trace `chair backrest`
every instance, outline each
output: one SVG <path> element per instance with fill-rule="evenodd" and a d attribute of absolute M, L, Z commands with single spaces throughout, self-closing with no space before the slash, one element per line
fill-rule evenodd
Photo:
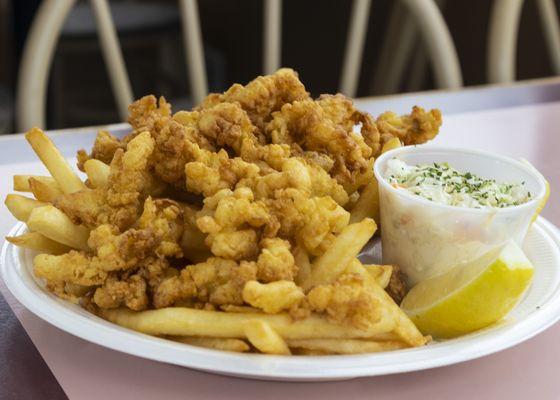
<path fill-rule="evenodd" d="M 491 12 L 488 39 L 487 70 L 489 83 L 501 83 L 514 82 L 516 73 L 515 71 L 517 40 L 520 19 L 524 0 L 494 0 Z M 536 0 L 543 31 L 549 54 L 552 60 L 553 69 L 556 74 L 560 74 L 560 28 L 557 11 L 553 0 Z"/>
<path fill-rule="evenodd" d="M 56 45 L 65 20 L 76 0 L 43 0 L 30 30 L 21 61 L 17 92 L 17 126 L 20 131 L 26 130 L 33 126 L 45 127 L 45 105 L 47 82 Z M 412 15 L 425 43 L 435 74 L 436 84 L 441 88 L 457 88 L 463 84 L 457 54 L 445 22 L 434 0 L 400 0 Z M 97 27 L 101 48 L 108 71 L 112 88 L 121 118 L 126 120 L 127 108 L 133 98 L 130 82 L 107 0 L 89 0 Z M 183 39 L 193 101 L 200 102 L 207 93 L 207 81 L 198 10 L 196 0 L 178 0 L 183 29 Z M 357 87 L 368 24 L 371 0 L 353 0 L 340 83 L 340 91 L 349 96 L 355 96 Z M 271 73 L 281 66 L 282 0 L 264 0 L 264 14 L 263 67 L 264 73 Z"/>
<path fill-rule="evenodd" d="M 395 93 L 404 85 L 407 91 L 417 91 L 421 90 L 425 79 L 428 65 L 430 61 L 426 52 L 424 42 L 418 31 L 418 25 L 415 18 L 402 2 L 396 1 L 393 5 L 388 21 L 383 40 L 378 56 L 378 61 L 374 67 L 373 78 L 370 82 L 370 92 L 376 95 L 383 95 Z M 462 85 L 460 70 L 457 74 L 459 79 L 447 81 L 438 77 L 435 70 L 436 85 L 440 88 L 455 88 Z M 446 65 L 445 69 L 458 69 L 457 60 L 453 55 L 454 50 L 452 46 L 450 51 L 441 51 L 450 54 L 446 59 L 452 58 L 451 67 Z M 446 0 L 434 0 L 438 7 L 443 10 L 446 5 Z"/>
<path fill-rule="evenodd" d="M 428 53 L 435 75 L 436 85 L 440 88 L 458 88 L 462 86 L 462 76 L 458 56 L 449 31 L 441 13 L 434 0 L 400 0 L 397 4 L 407 8 L 413 20 L 414 26 L 410 23 L 398 24 L 398 30 L 405 30 L 410 33 L 410 37 L 415 35 L 414 30 L 418 27 Z M 354 97 L 358 85 L 371 5 L 371 0 L 353 0 L 340 79 L 339 91 L 347 96 Z M 281 66 L 281 0 L 265 0 L 264 21 L 263 64 L 265 73 L 270 73 Z M 390 59 L 388 54 L 379 61 L 383 63 Z M 391 50 L 399 52 L 399 48 Z"/>

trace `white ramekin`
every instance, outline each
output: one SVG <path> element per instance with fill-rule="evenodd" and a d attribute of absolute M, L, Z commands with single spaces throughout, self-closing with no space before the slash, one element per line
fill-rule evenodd
<path fill-rule="evenodd" d="M 415 284 L 423 280 L 439 275 L 479 257 L 487 252 L 512 240 L 521 245 L 534 215 L 546 192 L 546 180 L 531 166 L 514 159 L 479 150 L 424 145 L 422 146 L 407 146 L 392 150 L 380 156 L 374 164 L 374 172 L 379 184 L 383 263 L 397 265 L 406 273 L 410 284 Z M 488 179 L 494 179 L 499 182 L 519 183 L 523 182 L 532 195 L 532 200 L 521 205 L 498 209 L 475 209 L 438 204 L 400 189 L 392 187 L 384 178 L 387 160 L 398 158 L 410 165 L 438 163 L 446 162 L 460 171 L 473 173 Z"/>

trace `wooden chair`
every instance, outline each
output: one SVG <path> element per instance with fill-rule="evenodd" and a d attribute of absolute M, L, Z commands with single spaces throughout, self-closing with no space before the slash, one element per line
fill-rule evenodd
<path fill-rule="evenodd" d="M 393 17 L 395 28 L 406 30 L 405 37 L 416 35 L 414 29 L 418 29 L 424 42 L 431 64 L 434 69 L 436 84 L 439 88 L 458 88 L 462 86 L 462 76 L 456 50 L 449 31 L 439 9 L 434 0 L 401 0 L 396 5 L 406 9 L 408 16 L 400 13 Z M 341 93 L 351 97 L 355 97 L 360 73 L 360 69 L 368 25 L 371 0 L 353 0 L 351 13 L 339 89 Z M 265 0 L 264 63 L 264 73 L 271 73 L 281 65 L 280 59 L 281 47 L 281 0 Z M 405 61 L 403 57 L 396 59 L 392 58 L 390 52 L 381 57 L 381 64 L 393 61 L 399 63 L 401 72 Z M 392 52 L 403 55 L 409 52 L 411 46 L 401 43 Z M 400 18 L 406 18 L 404 25 L 398 23 Z M 410 30 L 410 23 L 414 25 Z"/>
<path fill-rule="evenodd" d="M 424 42 L 418 34 L 418 25 L 412 13 L 400 2 L 395 2 L 393 5 L 379 54 L 379 61 L 375 66 L 372 79 L 370 83 L 370 92 L 374 95 L 384 95 L 396 93 L 403 87 L 407 91 L 420 91 L 425 79 L 430 60 L 428 60 Z M 440 79 L 440 75 L 436 73 L 434 77 L 439 88 L 455 88 L 462 85 L 462 81 L 455 79 L 451 80 L 445 79 Z M 435 0 L 436 5 L 442 12 L 446 4 L 445 0 Z"/>
<path fill-rule="evenodd" d="M 45 127 L 45 105 L 47 82 L 54 52 L 64 21 L 77 0 L 44 0 L 34 20 L 23 52 L 17 88 L 17 126 L 20 131 L 26 130 L 33 126 Z M 435 74 L 437 85 L 443 88 L 457 88 L 463 84 L 457 54 L 450 35 L 440 12 L 433 0 L 400 0 L 414 18 L 425 43 Z M 121 118 L 126 120 L 127 108 L 133 98 L 131 87 L 107 0 L 89 0 L 97 26 L 101 48 L 109 74 L 111 84 Z M 178 0 L 183 29 L 183 36 L 191 90 L 194 103 L 202 100 L 207 93 L 207 81 L 197 4 L 196 0 Z M 353 0 L 352 8 L 340 83 L 340 91 L 350 97 L 356 94 L 364 45 L 367 32 L 371 0 Z M 281 67 L 282 6 L 281 0 L 264 0 L 264 17 L 263 65 L 264 73 L 270 73 Z"/>
<path fill-rule="evenodd" d="M 489 83 L 506 83 L 515 81 L 515 71 L 517 38 L 521 14 L 524 0 L 494 0 L 491 13 L 488 39 L 487 70 Z M 560 29 L 557 11 L 553 0 L 536 0 L 537 5 L 546 42 L 553 69 L 556 74 L 560 74 Z"/>

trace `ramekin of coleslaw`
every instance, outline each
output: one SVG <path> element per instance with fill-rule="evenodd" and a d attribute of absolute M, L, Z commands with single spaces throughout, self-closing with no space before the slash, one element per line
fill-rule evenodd
<path fill-rule="evenodd" d="M 478 150 L 429 146 L 406 146 L 384 153 L 374 163 L 374 171 L 379 186 L 383 263 L 398 265 L 406 274 L 411 285 L 444 273 L 455 267 L 459 267 L 512 240 L 521 245 L 539 205 L 543 201 L 546 191 L 546 180 L 532 166 L 510 158 Z"/>

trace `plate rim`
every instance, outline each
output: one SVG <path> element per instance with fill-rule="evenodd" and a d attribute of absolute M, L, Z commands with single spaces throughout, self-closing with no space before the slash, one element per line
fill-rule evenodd
<path fill-rule="evenodd" d="M 517 322 L 507 330 L 493 337 L 484 337 L 484 347 L 473 337 L 463 337 L 467 342 L 463 344 L 461 351 L 450 352 L 447 347 L 455 348 L 458 343 L 450 341 L 424 347 L 371 354 L 318 356 L 279 356 L 231 353 L 178 343 L 133 331 L 108 322 L 94 315 L 85 316 L 62 304 L 66 302 L 43 290 L 33 290 L 24 280 L 19 279 L 18 268 L 20 249 L 5 240 L 0 256 L 0 275 L 11 294 L 28 310 L 50 324 L 79 338 L 113 350 L 143 358 L 218 374 L 256 379 L 294 381 L 324 381 L 410 372 L 456 364 L 489 355 L 512 347 L 537 335 L 560 320 L 560 284 L 558 284 L 539 311 Z M 534 225 L 553 246 L 560 255 L 560 230 L 541 216 Z M 24 222 L 18 222 L 7 235 L 14 235 L 25 227 Z M 168 351 L 185 353 L 186 357 L 169 358 Z M 41 307 L 35 304 L 33 300 L 47 300 L 47 307 Z M 420 357 L 429 350 L 432 357 Z M 376 364 L 368 364 L 368 359 L 375 358 Z M 52 313 L 53 301 L 56 312 Z M 83 329 L 90 326 L 96 329 Z M 384 360 L 391 361 L 386 363 L 380 362 Z M 509 339 L 504 340 L 505 333 Z"/>

